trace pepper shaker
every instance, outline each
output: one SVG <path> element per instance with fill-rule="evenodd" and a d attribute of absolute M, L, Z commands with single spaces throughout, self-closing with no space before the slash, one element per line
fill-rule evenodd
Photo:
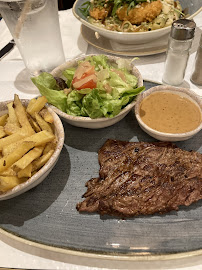
<path fill-rule="evenodd" d="M 191 77 L 191 81 L 195 84 L 198 85 L 202 85 L 202 33 L 201 36 L 198 49 L 196 54 L 195 63 L 195 68 L 193 73 Z"/>
<path fill-rule="evenodd" d="M 176 86 L 180 85 L 183 81 L 188 60 L 193 39 L 196 25 L 194 21 L 186 19 L 180 19 L 173 22 L 171 29 L 170 37 L 169 37 L 167 53 L 163 78 L 163 82 L 167 84 Z"/>

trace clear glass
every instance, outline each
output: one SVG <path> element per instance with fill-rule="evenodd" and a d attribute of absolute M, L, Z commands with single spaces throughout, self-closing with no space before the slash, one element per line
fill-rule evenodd
<path fill-rule="evenodd" d="M 164 73 L 163 78 L 163 82 L 167 84 L 176 86 L 180 85 L 183 81 L 187 64 L 189 56 L 191 46 L 192 42 L 192 39 L 188 40 L 174 40 L 174 39 L 170 37 L 168 45 L 167 55 L 165 63 Z"/>
<path fill-rule="evenodd" d="M 65 58 L 62 43 L 58 15 L 58 7 L 57 0 L 23 0 L 19 1 L 7 0 L 0 0 L 0 11 L 14 39 L 26 66 L 31 76 L 36 76 L 42 72 L 45 71 L 49 72 L 57 66 L 66 61 Z"/>
<path fill-rule="evenodd" d="M 191 77 L 191 81 L 195 84 L 198 85 L 202 85 L 202 33 L 201 36 L 198 49 L 196 55 L 195 62 L 194 71 Z"/>

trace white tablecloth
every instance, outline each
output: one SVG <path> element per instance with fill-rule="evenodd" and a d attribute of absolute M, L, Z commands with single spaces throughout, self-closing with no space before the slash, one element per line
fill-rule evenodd
<path fill-rule="evenodd" d="M 43 255 L 43 251 L 38 251 L 34 250 L 30 253 L 30 245 L 27 253 L 25 248 L 21 250 L 10 240 L 0 234 L 0 267 L 14 268 L 43 269 L 58 269 L 81 270 L 87 270 L 106 269 L 99 261 L 95 262 L 91 265 L 86 264 L 82 266 L 80 262 L 76 263 L 69 263 L 66 257 L 59 256 L 57 260 L 51 256 L 48 257 Z M 9 54 L 0 61 L 0 101 L 11 99 L 13 98 L 14 93 L 16 93 L 22 98 L 31 98 L 39 93 L 31 82 L 30 83 L 29 77 L 17 48 L 15 47 Z M 59 11 L 60 24 L 66 60 L 83 54 L 90 53 L 102 53 L 85 42 L 80 34 L 80 22 L 73 17 L 71 10 Z M 142 74 L 144 79 L 154 81 L 161 83 L 162 76 L 165 57 L 165 53 L 152 56 L 141 57 L 136 61 L 136 65 Z M 176 262 L 157 262 L 158 267 L 150 266 L 152 267 L 144 266 L 144 264 L 134 265 L 134 269 L 171 269 L 195 270 L 202 269 L 202 256 L 199 256 L 194 259 L 192 258 Z M 185 86 L 193 90 L 198 94 L 202 96 L 202 87 L 198 87 L 190 82 L 189 78 L 193 70 L 193 66 L 196 50 L 198 45 L 200 32 L 202 31 L 202 11 L 195 19 L 197 26 L 196 35 L 193 44 L 192 52 L 189 60 L 185 78 Z M 0 49 L 9 42 L 12 38 L 3 20 L 0 20 Z M 113 268 L 113 264 L 106 266 L 111 268 Z"/>

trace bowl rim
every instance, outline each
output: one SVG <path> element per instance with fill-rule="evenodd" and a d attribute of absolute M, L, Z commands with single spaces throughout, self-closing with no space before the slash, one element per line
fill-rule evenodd
<path fill-rule="evenodd" d="M 115 119 L 127 112 L 135 106 L 136 102 L 137 99 L 136 99 L 130 103 L 125 107 L 121 110 L 119 114 L 113 117 L 109 118 L 106 117 L 98 118 L 93 119 L 89 117 L 77 116 L 70 115 L 62 111 L 53 105 L 49 104 L 49 108 L 50 107 L 59 115 L 69 120 L 77 122 L 95 123 L 100 122 L 104 122 L 111 119 Z M 101 55 L 99 54 L 87 54 L 89 55 L 84 55 L 71 59 L 60 65 L 51 71 L 51 74 L 54 76 L 56 72 L 62 72 L 67 65 L 69 62 L 69 64 L 77 62 L 80 60 L 82 60 L 89 56 Z M 142 76 L 140 72 L 132 62 L 131 63 L 132 71 L 135 71 L 136 75 L 135 75 L 138 79 L 138 87 L 144 86 L 143 85 L 143 80 Z M 118 59 L 123 58 L 118 56 L 113 56 L 105 54 L 110 60 Z M 138 96 L 137 94 L 136 98 Z"/>
<path fill-rule="evenodd" d="M 169 92 L 167 91 L 173 92 L 178 95 L 181 95 L 178 93 L 183 93 L 196 103 L 197 103 L 199 107 L 201 110 L 201 117 L 202 115 L 202 99 L 193 91 L 187 88 L 177 87 L 172 86 L 168 85 L 158 85 L 160 86 L 155 86 L 145 91 L 139 95 L 136 101 L 135 109 L 134 110 L 137 121 L 142 125 L 144 129 L 153 134 L 157 136 L 168 137 L 172 139 L 177 137 L 182 138 L 182 139 L 190 136 L 190 137 L 199 132 L 202 128 L 202 120 L 198 127 L 193 130 L 187 132 L 179 133 L 171 133 L 161 132 L 154 129 L 150 127 L 142 121 L 142 120 L 139 114 L 139 107 L 142 100 L 151 94 L 155 92 Z"/>
<path fill-rule="evenodd" d="M 35 182 L 41 176 L 48 171 L 57 159 L 58 158 L 63 147 L 65 134 L 64 136 L 64 129 L 61 121 L 58 115 L 50 108 L 46 104 L 46 107 L 52 115 L 54 118 L 54 127 L 55 131 L 57 130 L 59 134 L 57 143 L 56 148 L 53 154 L 50 158 L 32 177 L 28 178 L 28 180 L 18 185 L 4 193 L 0 194 L 0 200 L 4 200 L 9 199 L 15 197 L 11 195 L 13 195 L 23 190 L 27 187 Z M 0 104 L 0 108 L 2 104 L 7 104 L 11 102 L 13 102 L 13 100 L 9 100 L 5 101 L 1 101 Z M 23 104 L 27 104 L 30 100 L 31 99 L 19 99 L 21 100 Z M 15 195 L 17 196 L 27 191 L 27 189 L 19 194 Z"/>
<path fill-rule="evenodd" d="M 76 0 L 72 8 L 72 12 L 75 17 L 82 23 L 88 27 L 94 30 L 97 29 L 98 31 L 96 32 L 103 32 L 101 31 L 114 35 L 112 36 L 116 35 L 123 36 L 134 35 L 134 34 L 138 36 L 139 35 L 143 35 L 143 34 L 148 36 L 153 34 L 154 32 L 156 33 L 164 31 L 166 32 L 166 30 L 168 31 L 171 27 L 171 25 L 169 26 L 158 29 L 152 30 L 153 31 L 141 32 L 120 32 L 114 31 L 99 27 L 95 25 L 91 24 L 86 20 L 85 20 L 79 16 L 76 11 L 76 7 L 77 3 L 79 3 L 80 0 Z M 198 14 L 201 12 L 202 12 L 202 8 L 201 6 L 196 12 L 186 18 L 188 19 L 192 19 Z"/>

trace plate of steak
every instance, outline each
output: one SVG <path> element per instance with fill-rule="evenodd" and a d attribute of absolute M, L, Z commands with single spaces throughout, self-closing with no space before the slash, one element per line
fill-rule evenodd
<path fill-rule="evenodd" d="M 188 206 L 202 198 L 202 154 L 192 151 L 185 151 L 170 143 L 162 142 L 151 143 L 141 142 L 128 142 L 108 139 L 98 152 L 98 158 L 100 166 L 99 174 L 99 178 L 93 178 L 86 183 L 87 189 L 86 193 L 83 195 L 84 201 L 77 204 L 77 210 L 80 212 L 96 212 L 102 215 L 110 215 L 124 218 L 142 215 L 149 215 L 157 213 L 165 213 L 174 210 L 178 210 L 180 205 Z"/>
<path fill-rule="evenodd" d="M 0 231 L 2 237 L 16 239 L 15 244 L 19 241 L 20 248 L 24 242 L 26 251 L 28 242 L 31 246 L 40 246 L 45 250 L 56 250 L 57 254 L 67 256 L 73 252 L 79 256 L 74 259 L 86 259 L 86 265 L 94 264 L 96 259 L 100 260 L 100 265 L 110 268 L 134 269 L 133 263 L 139 261 L 148 263 L 148 268 L 156 269 L 156 259 L 163 259 L 189 257 L 193 254 L 202 254 L 202 201 L 198 192 L 201 188 L 198 180 L 195 181 L 193 176 L 198 169 L 196 160 L 202 156 L 202 131 L 187 141 L 178 142 L 174 145 L 170 143 L 161 143 L 157 142 L 140 128 L 134 116 L 134 112 L 132 111 L 117 124 L 103 129 L 95 130 L 76 127 L 64 122 L 65 142 L 56 166 L 42 183 L 33 189 L 17 197 L 0 202 L 1 206 Z M 138 187 L 124 180 L 129 174 L 130 167 L 134 167 L 135 162 L 137 171 L 131 171 L 132 177 L 137 179 L 136 184 L 141 183 L 142 187 L 141 192 L 147 183 L 148 193 L 151 197 L 154 183 L 150 183 L 149 174 L 156 171 L 156 179 L 161 179 L 157 173 L 156 164 L 160 164 L 158 172 L 162 174 L 167 171 L 168 176 L 170 171 L 175 172 L 175 179 L 189 179 L 193 189 L 186 198 L 182 191 L 187 191 L 189 187 L 178 186 L 181 191 L 180 201 L 175 205 L 174 196 L 171 206 L 179 207 L 178 211 L 163 208 L 161 203 L 161 212 L 157 208 L 157 204 L 153 201 L 153 210 L 149 204 L 143 201 L 147 194 L 146 190 L 140 201 L 139 209 L 130 213 L 126 213 L 127 206 L 122 212 L 120 205 L 114 206 L 116 193 L 111 191 L 112 186 L 118 193 L 122 192 L 122 200 L 126 194 L 128 199 Z M 169 194 L 166 187 L 167 180 L 169 184 L 174 195 L 171 176 L 168 180 L 164 179 L 165 192 L 160 196 L 155 189 L 156 198 L 162 199 Z M 183 178 L 184 166 L 189 169 L 188 178 Z M 122 182 L 116 181 L 116 174 L 118 181 L 121 170 L 123 171 Z M 173 164 L 174 169 L 178 162 L 182 165 L 174 170 L 167 164 Z M 172 152 L 178 154 L 178 159 L 172 160 Z M 77 211 L 76 205 L 81 202 L 78 206 L 83 207 L 83 211 Z M 155 84 L 146 82 L 147 87 L 151 87 Z M 88 200 L 88 213 L 84 208 Z M 102 208 L 102 214 L 98 207 L 97 200 Z M 172 260 L 174 267 L 176 267 L 176 260 Z M 159 192 L 163 190 L 163 186 L 159 186 Z M 105 192 L 105 198 L 110 198 L 108 204 L 104 197 Z M 197 202 L 187 205 L 199 198 Z M 155 211 L 154 215 L 149 213 Z M 142 183 L 138 179 L 142 178 Z M 81 197 L 85 192 L 85 197 Z M 140 207 L 144 202 L 144 207 Z M 147 210 L 147 214 L 142 213 Z"/>

